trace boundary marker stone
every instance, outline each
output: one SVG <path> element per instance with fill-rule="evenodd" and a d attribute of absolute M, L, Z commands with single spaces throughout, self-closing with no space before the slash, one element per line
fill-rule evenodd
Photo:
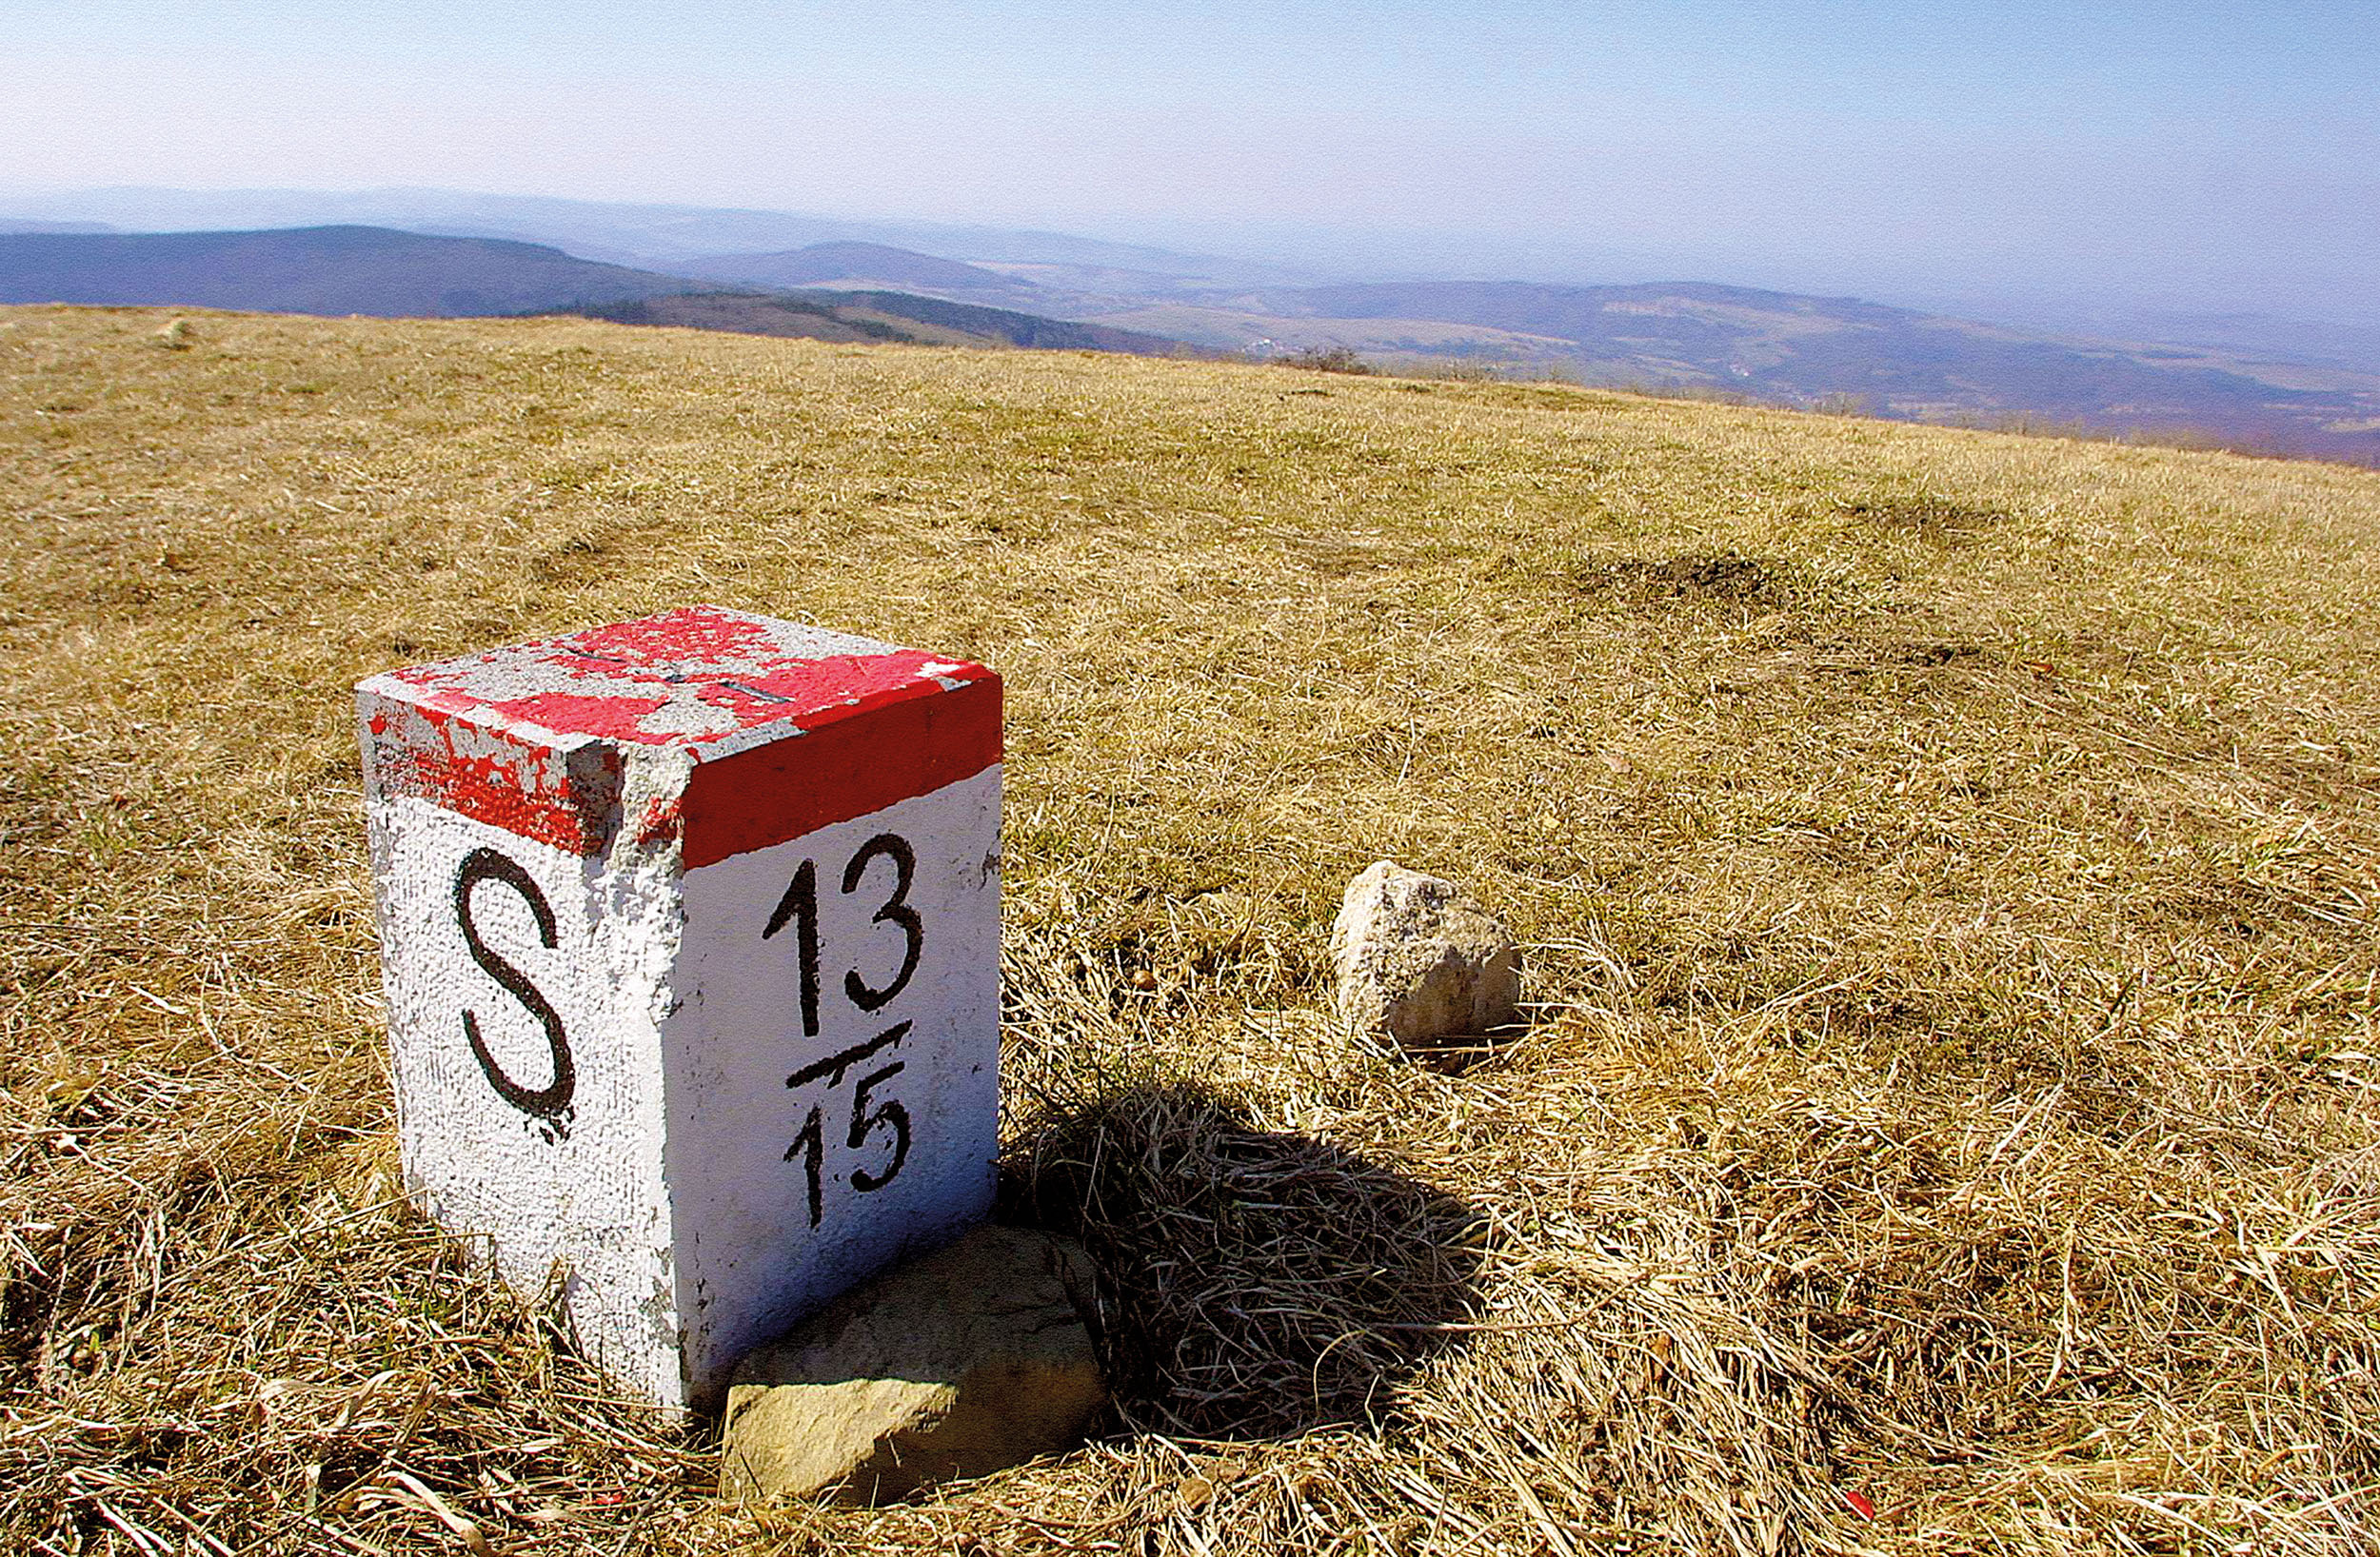
<path fill-rule="evenodd" d="M 988 1214 L 996 1153 L 1002 683 L 982 665 L 747 613 L 701 605 L 368 678 L 356 691 L 406 1190 L 450 1232 L 486 1240 L 502 1276 L 528 1298 L 554 1297 L 585 1353 L 628 1387 L 664 1406 L 709 1406 L 740 1356 L 886 1264 L 944 1243 Z"/>

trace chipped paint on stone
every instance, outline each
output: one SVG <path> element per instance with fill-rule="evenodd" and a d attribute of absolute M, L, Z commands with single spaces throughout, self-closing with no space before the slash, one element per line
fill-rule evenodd
<path fill-rule="evenodd" d="M 850 635 L 699 605 L 644 620 L 394 672 L 366 684 L 409 687 L 405 700 L 477 717 L 477 721 L 514 733 L 531 743 L 549 743 L 566 734 L 635 742 L 724 744 L 730 751 L 786 733 L 766 727 L 788 723 L 804 730 L 900 699 L 933 694 L 943 678 L 970 681 L 989 675 L 982 668 Z"/>
<path fill-rule="evenodd" d="M 1000 681 L 982 666 L 712 606 L 696 608 L 371 678 L 357 696 L 407 1191 L 450 1230 L 485 1239 L 504 1277 L 531 1297 L 555 1293 L 582 1347 L 618 1379 L 660 1403 L 695 1406 L 711 1400 L 739 1353 L 894 1257 L 950 1236 L 988 1211 L 997 1114 Z"/>
<path fill-rule="evenodd" d="M 982 667 L 842 633 L 701 605 L 635 621 L 387 673 L 359 687 L 367 776 L 376 795 L 410 795 L 556 846 L 590 855 L 607 848 L 625 817 L 643 834 L 647 818 L 620 805 L 620 785 L 633 754 L 645 746 L 682 750 L 706 770 L 689 782 L 686 845 L 690 869 L 894 803 L 980 771 L 999 759 L 999 680 Z M 802 798 L 780 810 L 755 800 L 755 786 L 781 786 L 799 771 Z M 795 759 L 777 749 L 797 735 L 818 743 Z"/>

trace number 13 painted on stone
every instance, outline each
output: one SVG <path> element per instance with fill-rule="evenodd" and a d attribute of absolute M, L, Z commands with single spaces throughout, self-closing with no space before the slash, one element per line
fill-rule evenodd
<path fill-rule="evenodd" d="M 372 678 L 358 692 L 401 1144 L 408 1193 L 448 1228 L 485 1242 L 506 1279 L 530 1295 L 556 1291 L 581 1348 L 624 1382 L 664 1404 L 707 1404 L 741 1353 L 891 1260 L 946 1240 L 989 1211 L 997 1117 L 1000 681 L 982 666 L 744 613 L 699 607 Z"/>

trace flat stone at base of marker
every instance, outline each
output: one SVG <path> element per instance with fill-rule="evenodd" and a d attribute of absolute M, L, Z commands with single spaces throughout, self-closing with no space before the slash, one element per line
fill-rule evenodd
<path fill-rule="evenodd" d="M 1519 956 L 1507 930 L 1455 884 L 1381 859 L 1353 878 L 1333 930 L 1331 951 L 1338 977 L 1338 1005 L 1342 1019 L 1359 1031 L 1383 1033 L 1401 1045 L 1424 1049 L 1454 1037 L 1485 1034 L 1518 1020 Z"/>
<path fill-rule="evenodd" d="M 1074 1446 L 1108 1399 L 1084 1314 L 1092 1299 L 1092 1266 L 1080 1245 L 1045 1233 L 982 1226 L 942 1251 L 902 1266 L 848 1294 L 781 1340 L 747 1354 L 734 1372 L 725 1411 L 722 1495 L 749 1500 L 810 1496 L 833 1488 L 846 1501 L 883 1504 L 942 1481 L 979 1476 Z"/>

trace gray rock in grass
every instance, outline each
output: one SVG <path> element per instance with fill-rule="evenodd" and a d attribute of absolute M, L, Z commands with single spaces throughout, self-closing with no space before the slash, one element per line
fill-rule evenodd
<path fill-rule="evenodd" d="M 1512 1025 L 1518 1020 L 1520 957 L 1507 930 L 1455 883 L 1380 859 L 1359 875 L 1348 887 L 1331 937 L 1339 1015 L 1359 1030 L 1383 1034 L 1404 1046 L 1426 1049 Z"/>

